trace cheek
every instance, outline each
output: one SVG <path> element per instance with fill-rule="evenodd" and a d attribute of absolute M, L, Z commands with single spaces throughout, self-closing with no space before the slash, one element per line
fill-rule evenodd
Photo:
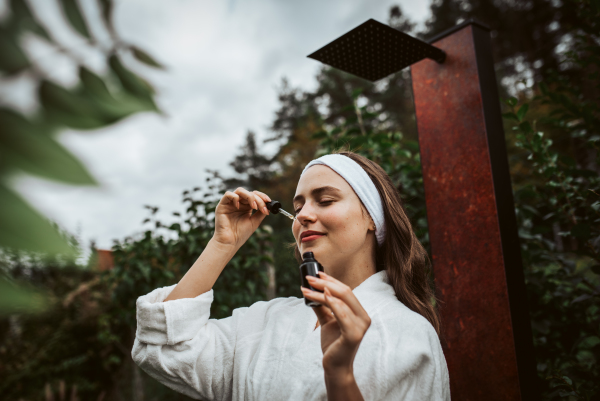
<path fill-rule="evenodd" d="M 366 231 L 363 226 L 363 217 L 359 210 L 358 214 L 354 213 L 353 214 L 354 208 L 342 207 L 332 208 L 321 214 L 321 221 L 331 235 L 331 239 L 335 242 L 341 244 L 349 244 L 352 242 L 364 240 L 364 235 Z"/>
<path fill-rule="evenodd" d="M 298 221 L 299 220 L 294 220 L 291 227 L 292 231 L 292 233 L 296 241 L 298 240 L 298 238 L 300 230 L 301 225 L 300 224 Z"/>

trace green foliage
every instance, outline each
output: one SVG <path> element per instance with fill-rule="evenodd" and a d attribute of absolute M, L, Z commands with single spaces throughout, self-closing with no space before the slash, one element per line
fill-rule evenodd
<path fill-rule="evenodd" d="M 353 105 L 347 108 L 353 111 L 354 115 L 342 120 L 341 124 L 335 126 L 331 125 L 322 131 L 315 133 L 313 137 L 321 140 L 316 156 L 327 154 L 342 148 L 346 148 L 364 156 L 376 162 L 386 171 L 399 191 L 409 218 L 413 221 L 413 227 L 418 238 L 425 247 L 429 246 L 428 228 L 427 224 L 419 148 L 418 141 L 405 138 L 401 132 L 391 132 L 387 130 L 388 126 L 387 121 L 368 104 L 359 107 L 358 103 L 362 92 L 360 88 L 353 91 Z"/>
<path fill-rule="evenodd" d="M 146 206 L 151 212 L 151 217 L 144 221 L 155 227 L 145 231 L 142 237 L 137 239 L 127 238 L 122 241 L 116 241 L 113 250 L 115 268 L 110 271 L 105 278 L 113 288 L 112 304 L 117 306 L 117 312 L 122 316 L 121 323 L 135 327 L 135 301 L 137 297 L 148 293 L 156 288 L 175 284 L 195 262 L 212 237 L 214 230 L 214 210 L 224 191 L 219 178 L 214 175 L 209 178 L 207 192 L 202 192 L 200 186 L 183 193 L 183 202 L 186 206 L 186 214 L 182 218 L 178 212 L 173 214 L 182 220 L 167 225 L 154 218 L 158 208 Z M 211 317 L 219 318 L 230 316 L 233 309 L 243 306 L 248 306 L 257 301 L 265 299 L 265 289 L 268 282 L 264 265 L 272 260 L 267 256 L 267 244 L 271 239 L 269 226 L 262 225 L 236 254 L 225 268 L 214 286 L 214 300 L 211 311 Z M 170 233 L 168 240 L 157 233 L 160 229 Z M 193 197 L 196 193 L 201 195 L 197 198 Z"/>
<path fill-rule="evenodd" d="M 505 101 L 509 110 L 503 115 L 511 123 L 516 148 L 512 165 L 514 171 L 518 165 L 517 159 L 526 160 L 526 169 L 522 172 L 516 171 L 515 202 L 529 297 L 529 303 L 539 375 L 548 381 L 544 399 L 592 400 L 600 395 L 600 234 L 600 115 L 598 106 L 600 98 L 600 80 L 598 74 L 600 63 L 600 50 L 598 33 L 600 29 L 600 7 L 588 1 L 569 2 L 583 19 L 577 28 L 572 48 L 566 53 L 562 64 L 577 67 L 581 72 L 582 85 L 578 85 L 567 73 L 555 70 L 546 72 L 551 78 L 539 84 L 538 93 L 529 103 L 510 98 Z M 539 118 L 527 118 L 530 110 L 545 110 Z"/>
<path fill-rule="evenodd" d="M 583 86 L 574 85 L 563 72 L 553 71 L 548 74 L 553 78 L 539 85 L 539 94 L 528 103 L 524 102 L 519 106 L 516 97 L 506 100 L 509 110 L 504 116 L 512 123 L 516 147 L 528 162 L 531 179 L 517 185 L 515 189 L 516 209 L 526 275 L 539 375 L 549 381 L 543 399 L 592 400 L 600 396 L 600 124 L 599 102 L 600 98 L 600 48 L 599 41 L 600 7 L 594 8 L 588 1 L 575 2 L 578 11 L 587 15 L 575 40 L 573 48 L 566 55 L 564 63 L 577 64 L 583 73 Z M 555 141 L 538 128 L 544 125 L 548 131 L 557 133 L 555 140 L 560 143 L 569 140 L 571 152 L 560 152 L 553 146 Z M 537 119 L 527 119 L 528 109 L 547 107 L 548 112 Z"/>
<path fill-rule="evenodd" d="M 22 292 L 9 297 L 4 294 L 28 282 L 27 291 L 45 294 L 45 315 L 13 315 L 0 321 L 0 399 L 41 399 L 44 388 L 76 387 L 83 399 L 134 399 L 124 387 L 134 387 L 139 370 L 129 361 L 135 326 L 135 300 L 156 288 L 175 284 L 202 253 L 214 230 L 214 208 L 226 184 L 262 190 L 285 203 L 291 200 L 299 172 L 309 159 L 345 146 L 377 162 L 388 172 L 400 193 L 419 239 L 429 249 L 423 184 L 408 75 L 402 73 L 391 76 L 383 85 L 375 85 L 326 67 L 317 75 L 318 87 L 313 93 L 282 88 L 271 140 L 282 142 L 275 157 L 262 156 L 252 134 L 233 164 L 239 174 L 247 173 L 246 180 L 221 180 L 215 172 L 205 187 L 183 192 L 184 213 L 174 212 L 175 221 L 167 224 L 155 219 L 158 208 L 150 206 L 145 233 L 114 242 L 114 270 L 102 272 L 70 262 L 35 259 L 26 264 L 17 257 L 5 263 L 0 286 L 0 306 L 7 298 L 12 311 L 40 306 Z M 535 70 L 536 76 L 546 77 L 530 99 L 526 91 L 506 100 L 507 144 L 539 375 L 545 382 L 543 399 L 589 400 L 598 398 L 600 343 L 600 245 L 599 112 L 598 1 L 534 2 L 535 12 L 505 3 L 446 0 L 435 2 L 429 26 L 451 26 L 471 6 L 473 15 L 493 15 L 498 21 L 498 39 L 494 43 L 500 74 L 506 74 L 520 52 L 526 55 L 525 64 L 532 65 L 539 56 L 544 67 L 555 66 L 555 70 Z M 0 178 L 15 170 L 74 184 L 94 184 L 94 179 L 80 163 L 53 139 L 61 128 L 91 129 L 106 126 L 139 111 L 157 110 L 152 87 L 122 63 L 124 51 L 140 62 L 159 69 L 163 66 L 139 48 L 119 41 L 111 21 L 112 1 L 98 0 L 102 17 L 115 45 L 106 55 L 107 71 L 101 75 L 80 64 L 78 85 L 69 89 L 39 76 L 40 113 L 30 116 L 8 109 L 0 109 L 0 146 L 3 150 Z M 284 244 L 293 241 L 287 220 L 269 217 L 232 260 L 215 283 L 211 318 L 229 317 L 232 310 L 265 299 L 266 263 L 271 263 L 270 250 L 276 260 L 278 296 L 299 295 L 296 265 Z M 72 251 L 67 238 L 5 185 L 2 177 L 0 189 L 0 225 L 0 246 L 59 254 L 59 249 Z M 53 37 L 38 21 L 24 0 L 10 1 L 11 14 L 0 27 L 0 71 L 9 78 L 35 68 L 19 45 L 19 35 L 28 32 L 54 43 Z M 96 43 L 76 0 L 60 2 L 73 31 L 92 46 Z M 550 45 L 541 55 L 535 42 L 508 39 L 529 36 L 506 22 L 535 15 L 535 28 Z M 146 384 L 156 399 L 175 399 L 176 395 L 149 379 Z M 566 53 L 551 52 L 565 34 L 573 38 Z M 392 17 L 405 30 L 413 27 L 398 10 Z M 569 11 L 554 19 L 546 11 L 555 9 Z M 545 29 L 556 19 L 559 29 Z"/>
<path fill-rule="evenodd" d="M 544 399 L 592 400 L 600 394 L 600 255 L 600 117 L 598 112 L 600 80 L 598 75 L 599 51 L 597 34 L 600 30 L 589 29 L 580 35 L 564 62 L 577 63 L 586 74 L 585 87 L 574 86 L 566 73 L 547 73 L 554 78 L 541 85 L 533 103 L 521 102 L 515 97 L 504 101 L 509 109 L 504 115 L 509 124 L 510 158 L 513 171 L 515 206 L 523 257 L 539 376 L 545 381 Z M 313 135 L 321 142 L 317 155 L 328 153 L 341 147 L 347 147 L 377 162 L 388 172 L 404 197 L 407 209 L 422 243 L 428 245 L 423 187 L 417 143 L 403 138 L 402 134 L 386 130 L 383 121 L 369 105 L 358 107 L 360 91 L 353 91 L 354 105 L 348 108 L 356 115 Z M 542 125 L 562 142 L 567 138 L 574 143 L 571 154 L 552 149 L 554 141 L 537 128 Z M 539 122 L 527 118 L 531 109 L 542 115 Z M 600 19 L 590 11 L 590 20 L 597 25 Z"/>
<path fill-rule="evenodd" d="M 1 265 L 6 276 L 16 281 L 26 278 L 31 287 L 47 292 L 46 313 L 37 315 L 16 315 L 0 321 L 0 374 L 3 378 L 0 388 L 0 398 L 10 400 L 22 398 L 41 398 L 43 387 L 59 388 L 62 382 L 69 386 L 76 386 L 80 399 L 96 399 L 102 395 L 106 399 L 122 398 L 134 379 L 137 368 L 132 362 L 130 356 L 136 326 L 135 303 L 138 297 L 146 294 L 157 288 L 176 284 L 197 259 L 213 235 L 214 227 L 214 210 L 223 192 L 221 180 L 213 173 L 204 190 L 199 187 L 183 192 L 184 213 L 174 212 L 175 221 L 165 225 L 156 218 L 157 207 L 147 206 L 151 215 L 143 222 L 150 227 L 137 237 L 127 237 L 113 245 L 114 268 L 104 272 L 98 271 L 93 257 L 89 266 L 79 266 L 72 260 L 60 263 L 51 259 L 28 259 L 22 256 L 6 257 Z M 264 300 L 267 283 L 266 264 L 272 262 L 268 252 L 272 239 L 271 228 L 264 224 L 255 232 L 224 269 L 214 287 L 214 301 L 211 307 L 211 318 L 223 318 L 231 315 L 233 309 Z M 161 386 L 153 390 L 163 394 L 165 398 L 175 396 L 173 392 Z M 129 379 L 127 383 L 119 382 L 124 375 Z M 10 298 L 13 304 L 20 299 Z"/>
<path fill-rule="evenodd" d="M 62 0 L 59 5 L 70 25 L 91 46 L 105 55 L 109 69 L 105 76 L 98 75 L 85 66 L 72 50 L 62 45 L 44 26 L 36 17 L 25 0 L 10 0 L 10 15 L 0 23 L 0 71 L 4 83 L 19 79 L 30 79 L 37 88 L 37 99 L 42 108 L 27 115 L 7 107 L 0 108 L 0 202 L 3 206 L 0 210 L 0 248 L 44 253 L 50 255 L 64 255 L 72 251 L 67 240 L 57 228 L 12 189 L 8 183 L 14 173 L 21 172 L 73 185 L 97 185 L 96 181 L 81 162 L 56 140 L 56 134 L 66 128 L 83 130 L 103 128 L 137 112 L 158 110 L 153 99 L 153 91 L 150 85 L 123 65 L 119 55 L 128 52 L 141 61 L 154 67 L 161 66 L 139 48 L 127 44 L 117 36 L 112 26 L 112 1 L 102 0 L 99 4 L 105 24 L 113 42 L 108 48 L 99 45 L 91 35 L 87 22 L 76 0 Z M 34 34 L 72 60 L 79 68 L 79 84 L 72 88 L 67 88 L 54 82 L 49 78 L 52 74 L 47 72 L 35 61 L 28 59 L 21 40 L 24 34 Z M 14 297 L 0 297 L 0 313 L 12 308 L 10 299 L 25 299 L 29 291 L 20 289 L 0 278 L 0 286 L 5 294 L 11 291 Z M 20 305 L 28 304 L 24 300 Z"/>

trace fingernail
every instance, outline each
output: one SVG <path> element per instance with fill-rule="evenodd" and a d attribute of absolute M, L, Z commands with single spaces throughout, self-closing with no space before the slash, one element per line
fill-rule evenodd
<path fill-rule="evenodd" d="M 257 204 L 256 202 L 253 202 L 253 209 L 257 210 L 258 209 Z"/>
<path fill-rule="evenodd" d="M 263 207 L 262 210 L 264 214 L 268 214 L 268 209 L 265 207 Z"/>
<path fill-rule="evenodd" d="M 315 280 L 316 278 L 312 276 L 308 275 L 306 277 L 309 281 L 311 280 Z"/>

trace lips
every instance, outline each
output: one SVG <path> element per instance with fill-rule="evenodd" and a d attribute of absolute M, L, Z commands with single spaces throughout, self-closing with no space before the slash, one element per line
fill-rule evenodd
<path fill-rule="evenodd" d="M 316 239 L 325 235 L 327 234 L 315 231 L 309 230 L 308 231 L 304 231 L 300 236 L 301 240 L 301 242 L 305 242 L 312 241 Z"/>

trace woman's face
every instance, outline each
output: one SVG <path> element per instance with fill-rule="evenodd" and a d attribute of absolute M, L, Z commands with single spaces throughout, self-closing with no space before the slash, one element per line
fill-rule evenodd
<path fill-rule="evenodd" d="M 299 181 L 293 203 L 296 216 L 292 229 L 297 244 L 301 253 L 309 251 L 314 252 L 316 258 L 324 267 L 326 272 L 333 275 L 338 270 L 372 258 L 375 244 L 374 230 L 375 226 L 367 211 L 363 209 L 362 203 L 352 188 L 341 176 L 325 165 L 314 165 L 308 169 Z"/>

